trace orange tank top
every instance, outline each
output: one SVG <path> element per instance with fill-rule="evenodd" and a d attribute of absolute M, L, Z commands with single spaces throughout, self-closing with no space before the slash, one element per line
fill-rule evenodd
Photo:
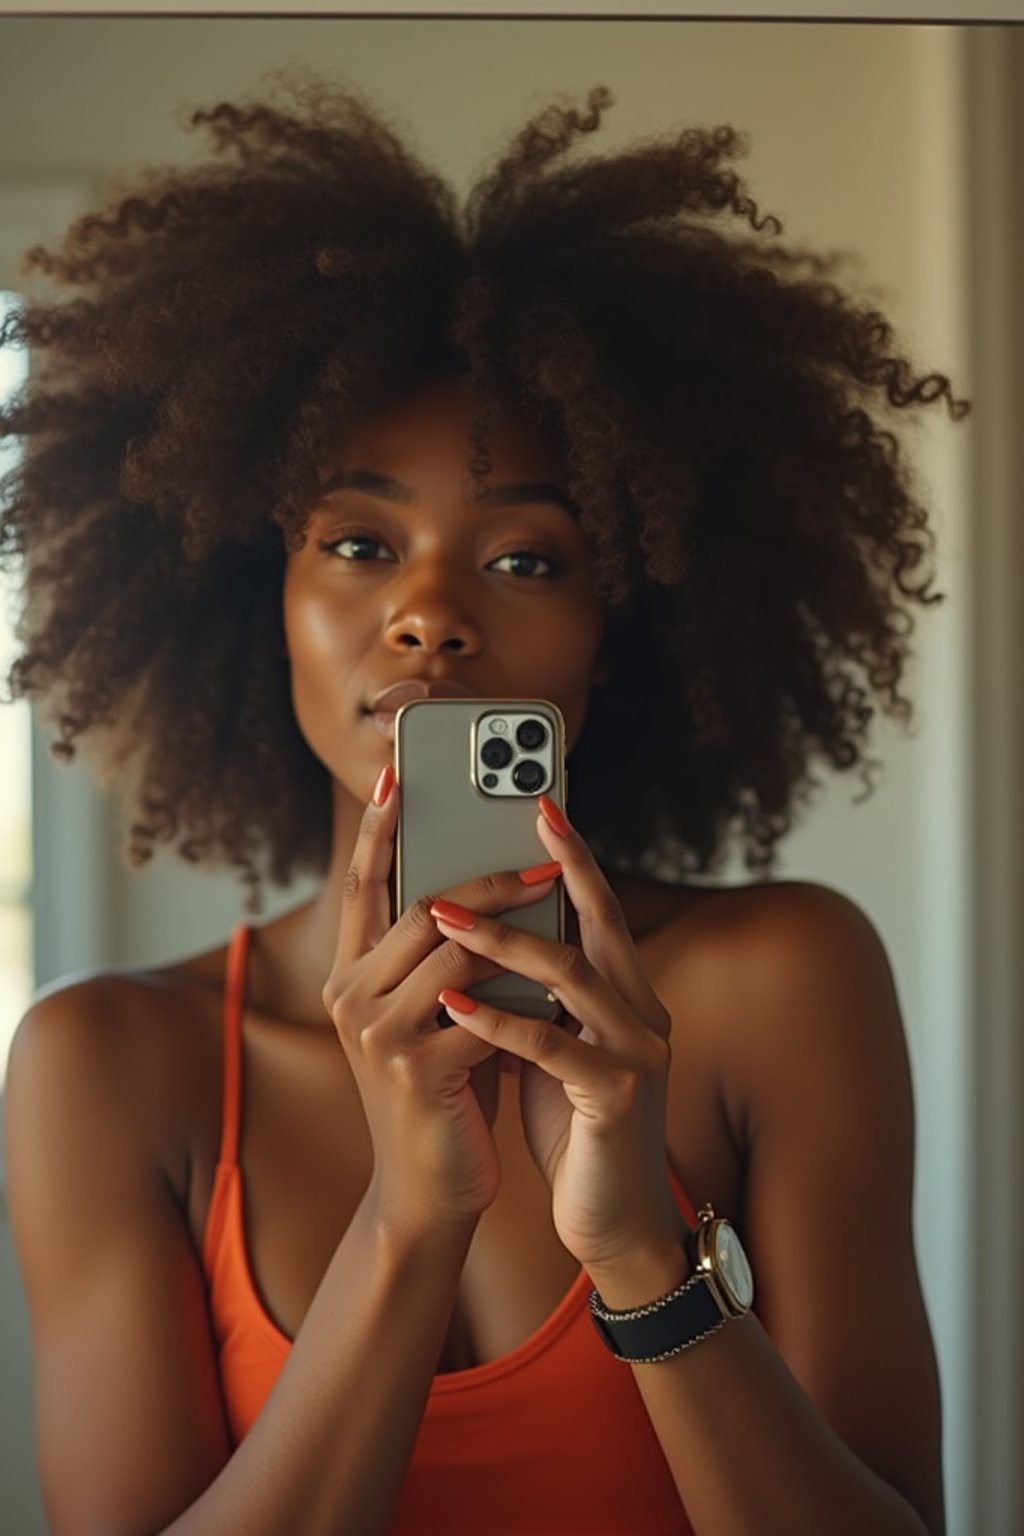
<path fill-rule="evenodd" d="M 391 1536 L 477 1536 L 484 1527 L 490 1536 L 619 1536 L 693 1536 L 630 1366 L 611 1355 L 597 1335 L 588 1313 L 589 1278 L 582 1268 L 570 1289 L 540 1328 L 514 1351 L 481 1366 L 435 1375 L 395 1518 Z M 246 1247 L 242 1177 L 237 1159 L 240 1125 L 243 1012 L 249 929 L 239 924 L 229 946 L 224 1005 L 224 1086 L 221 1147 L 203 1241 L 203 1259 L 223 1397 L 232 1441 L 236 1446 L 255 1421 L 292 1346 L 265 1311 L 253 1284 Z M 697 1215 L 669 1165 L 670 1180 L 679 1208 L 691 1226 Z"/>

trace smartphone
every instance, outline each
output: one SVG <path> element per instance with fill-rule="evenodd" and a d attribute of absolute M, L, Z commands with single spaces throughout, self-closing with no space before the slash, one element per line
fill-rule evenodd
<path fill-rule="evenodd" d="M 396 897 L 399 914 L 419 898 L 489 873 L 533 866 L 551 858 L 536 832 L 537 798 L 543 793 L 565 808 L 565 728 L 558 707 L 544 700 L 429 699 L 412 700 L 398 710 L 395 720 L 395 772 L 401 795 L 396 841 Z M 469 986 L 468 993 L 483 1002 L 524 1016 L 554 1019 L 559 1005 L 547 988 L 529 978 L 505 972 Z M 528 932 L 561 942 L 565 928 L 562 884 L 558 880 L 549 894 L 530 905 L 501 914 L 504 920 Z"/>

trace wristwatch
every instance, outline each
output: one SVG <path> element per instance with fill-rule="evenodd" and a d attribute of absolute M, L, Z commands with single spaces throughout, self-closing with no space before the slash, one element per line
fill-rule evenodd
<path fill-rule="evenodd" d="M 628 1361 L 655 1361 L 670 1357 L 711 1334 L 731 1319 L 746 1314 L 752 1306 L 754 1290 L 750 1266 L 735 1228 L 724 1218 L 716 1218 L 712 1206 L 706 1204 L 698 1213 L 698 1226 L 689 1232 L 683 1244 L 693 1273 L 673 1292 L 640 1308 L 621 1311 L 608 1310 L 595 1289 L 590 1294 L 590 1312 L 599 1336 L 614 1355 Z"/>

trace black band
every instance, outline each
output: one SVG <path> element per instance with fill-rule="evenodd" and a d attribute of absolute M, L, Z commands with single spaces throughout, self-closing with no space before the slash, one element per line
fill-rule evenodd
<path fill-rule="evenodd" d="M 629 1316 L 609 1315 L 596 1291 L 591 1291 L 590 1302 L 591 1316 L 598 1333 L 611 1352 L 621 1359 L 639 1361 L 663 1357 L 677 1352 L 704 1337 L 726 1321 L 701 1273 L 691 1277 L 671 1301 L 654 1305 L 653 1310 L 639 1309 L 645 1315 Z"/>

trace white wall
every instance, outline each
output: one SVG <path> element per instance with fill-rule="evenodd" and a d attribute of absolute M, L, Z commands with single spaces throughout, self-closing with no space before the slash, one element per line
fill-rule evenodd
<path fill-rule="evenodd" d="M 975 1130 L 976 1176 L 966 1223 L 967 1246 L 972 1255 L 971 1356 L 976 1407 L 973 1428 L 973 1514 L 977 1531 L 1007 1532 L 1024 1530 L 1024 1323 L 1019 1302 L 1024 1289 L 1024 1232 L 1019 1218 L 1024 1187 L 1024 1034 L 1020 1027 L 1024 1009 L 1024 825 L 1024 611 L 1019 594 L 1024 561 L 1024 436 L 1020 433 L 1024 374 L 1024 301 L 1020 281 L 1020 252 L 1024 231 L 1024 185 L 1019 171 L 1024 136 L 1024 33 L 1018 28 L 1010 37 L 982 27 L 971 33 L 967 53 L 970 110 L 968 227 L 987 232 L 972 259 L 971 328 L 978 419 L 975 432 L 971 563 L 973 591 L 971 734 L 974 743 L 972 828 L 974 977 L 973 1044 L 969 1069 Z"/>
<path fill-rule="evenodd" d="M 0 189 L 70 182 L 88 187 L 127 162 L 189 157 L 198 145 L 174 126 L 175 108 L 212 101 L 255 83 L 259 68 L 294 57 L 341 70 L 414 130 L 422 151 L 462 186 L 487 152 L 553 93 L 608 83 L 619 97 L 600 139 L 608 147 L 676 123 L 733 121 L 753 134 L 748 171 L 760 207 L 780 214 L 792 241 L 859 252 L 889 311 L 919 350 L 922 364 L 947 368 L 968 391 L 964 38 L 956 29 L 939 27 L 587 22 L 7 20 L 1 69 Z M 919 446 L 920 473 L 933 490 L 940 538 L 939 586 L 950 595 L 943 610 L 920 617 L 912 692 L 921 713 L 917 739 L 880 731 L 876 751 L 886 762 L 885 780 L 867 805 L 851 806 L 856 780 L 829 782 L 811 816 L 786 847 L 781 873 L 820 879 L 851 894 L 873 916 L 892 957 L 910 1042 L 918 1111 L 917 1241 L 944 1382 L 949 1532 L 968 1533 L 971 1492 L 966 1250 L 950 1211 L 961 1207 L 973 1180 L 969 1094 L 971 879 L 968 679 L 971 665 L 967 493 L 971 428 L 939 426 Z M 154 962 L 220 941 L 240 911 L 240 898 L 228 881 L 165 865 L 140 875 L 107 865 L 98 878 L 86 849 L 79 875 L 65 875 L 64 898 L 74 908 L 75 884 L 104 892 L 102 915 L 74 949 L 57 935 L 45 974 L 102 961 Z M 21 1366 L 0 1388 L 0 1404 L 21 1445 L 28 1400 L 23 1325 L 4 1242 L 0 1300 Z M 32 1499 L 22 1465 L 13 1498 Z M 96 824 L 110 841 L 110 817 L 103 812 Z M 291 891 L 272 910 L 293 904 L 304 892 Z M 16 1529 L 32 1531 L 27 1512 Z"/>

